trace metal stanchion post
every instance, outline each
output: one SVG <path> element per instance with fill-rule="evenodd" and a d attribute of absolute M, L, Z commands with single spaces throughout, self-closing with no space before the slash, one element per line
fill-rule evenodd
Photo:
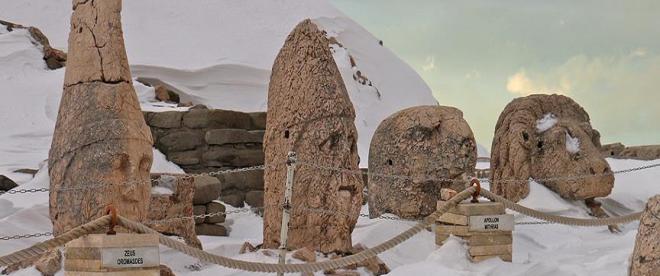
<path fill-rule="evenodd" d="M 290 217 L 292 189 L 294 177 L 294 173 L 296 164 L 296 156 L 295 152 L 289 152 L 287 156 L 287 174 L 285 186 L 284 196 L 284 200 L 282 206 L 283 211 L 282 218 L 281 230 L 280 231 L 279 264 L 285 264 L 285 262 L 287 247 L 288 230 Z M 278 273 L 278 275 L 283 275 L 283 273 Z"/>

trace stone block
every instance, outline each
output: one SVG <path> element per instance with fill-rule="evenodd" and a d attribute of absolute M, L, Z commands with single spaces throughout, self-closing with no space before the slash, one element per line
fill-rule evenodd
<path fill-rule="evenodd" d="M 183 152 L 173 152 L 168 155 L 168 159 L 173 162 L 179 165 L 192 165 L 199 164 L 201 161 L 201 154 L 197 151 L 185 151 Z"/>
<path fill-rule="evenodd" d="M 195 190 L 195 194 L 193 200 L 193 204 L 198 205 L 206 204 L 210 202 L 219 198 L 221 193 L 221 186 L 220 182 L 217 178 L 210 176 L 198 176 L 194 178 Z"/>
<path fill-rule="evenodd" d="M 247 204 L 253 207 L 263 207 L 264 205 L 264 191 L 251 191 L 246 193 L 245 200 Z"/>
<path fill-rule="evenodd" d="M 224 179 L 223 184 L 227 186 L 223 186 L 223 190 L 234 187 L 241 190 L 245 191 L 254 190 L 263 190 L 264 188 L 263 170 L 255 170 L 251 171 L 247 171 L 229 174 L 224 175 Z"/>
<path fill-rule="evenodd" d="M 262 143 L 263 139 L 264 131 L 257 130 L 255 131 L 250 131 L 242 129 L 211 129 L 206 132 L 205 137 L 206 142 L 211 145 L 237 144 L 252 143 Z"/>
<path fill-rule="evenodd" d="M 246 129 L 250 129 L 252 124 L 252 120 L 249 114 L 235 111 L 225 110 L 221 110 L 217 109 L 215 110 L 210 110 L 209 115 L 209 128 L 217 129 L 222 128 L 231 128 Z"/>
<path fill-rule="evenodd" d="M 239 149 L 217 148 L 213 147 L 202 155 L 203 159 L 208 166 L 224 166 L 243 167 L 260 165 L 264 164 L 264 152 L 260 149 Z"/>
<path fill-rule="evenodd" d="M 204 128 L 208 127 L 209 123 L 209 109 L 191 109 L 183 115 L 183 119 L 182 120 L 183 126 L 190 128 Z"/>
<path fill-rule="evenodd" d="M 183 112 L 173 111 L 167 111 L 163 112 L 152 112 L 148 113 L 145 117 L 147 119 L 146 121 L 149 126 L 161 128 L 177 128 L 181 127 L 181 123 L 183 114 Z"/>
<path fill-rule="evenodd" d="M 253 129 L 266 129 L 266 123 L 267 113 L 265 112 L 255 112 L 251 113 L 248 114 L 251 118 L 252 125 Z"/>
<path fill-rule="evenodd" d="M 182 130 L 170 133 L 166 135 L 159 139 L 158 144 L 158 148 L 166 153 L 174 151 L 182 151 L 195 149 L 195 148 L 203 143 L 203 139 L 200 133 L 198 132 Z"/>
<path fill-rule="evenodd" d="M 212 201 L 206 205 L 206 210 L 207 214 L 214 214 L 223 212 L 227 211 L 225 205 L 218 201 Z M 224 222 L 226 218 L 226 214 L 221 214 L 223 215 L 216 215 L 207 217 L 205 221 L 207 223 L 220 223 Z"/>
<path fill-rule="evenodd" d="M 195 216 L 205 215 L 206 213 L 207 208 L 206 205 L 194 205 L 193 208 L 193 213 Z M 205 220 L 205 218 L 197 218 L 197 216 L 194 220 L 196 225 L 197 224 L 200 224 L 204 222 Z"/>
<path fill-rule="evenodd" d="M 223 225 L 215 224 L 210 224 L 204 223 L 202 224 L 197 224 L 195 228 L 196 232 L 197 235 L 218 236 L 227 236 L 227 230 Z"/>
<path fill-rule="evenodd" d="M 233 193 L 235 194 L 224 195 L 220 196 L 220 201 L 221 201 L 225 203 L 234 207 L 242 207 L 244 206 L 244 202 L 245 194 L 239 193 Z"/>

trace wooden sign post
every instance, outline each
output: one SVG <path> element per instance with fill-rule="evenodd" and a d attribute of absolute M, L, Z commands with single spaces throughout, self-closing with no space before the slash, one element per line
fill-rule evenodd
<path fill-rule="evenodd" d="M 143 276 L 152 275 L 156 276 L 160 275 L 160 271 L 159 267 L 160 263 L 158 241 L 158 235 L 154 234 L 133 234 L 119 233 L 115 235 L 97 234 L 88 235 L 72 241 L 66 244 L 64 257 L 65 255 L 64 267 L 66 276 L 76 276 L 109 275 L 117 276 L 128 275 Z"/>
<path fill-rule="evenodd" d="M 480 202 L 478 203 L 462 203 L 451 209 L 440 217 L 436 224 L 436 244 L 441 246 L 450 234 L 461 238 L 465 240 L 469 246 L 468 253 L 470 258 L 473 262 L 477 262 L 494 257 L 498 257 L 505 261 L 512 262 L 512 233 L 514 226 L 513 215 L 506 214 L 503 204 L 496 202 Z M 438 206 L 444 202 L 439 201 Z"/>

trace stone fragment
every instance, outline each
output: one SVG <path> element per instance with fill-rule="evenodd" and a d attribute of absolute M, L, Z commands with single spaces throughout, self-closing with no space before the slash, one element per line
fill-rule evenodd
<path fill-rule="evenodd" d="M 264 207 L 264 191 L 251 191 L 247 192 L 245 197 L 245 201 L 249 206 L 254 207 Z"/>
<path fill-rule="evenodd" d="M 190 128 L 204 128 L 208 127 L 209 121 L 209 110 L 205 108 L 199 108 L 191 109 L 183 115 L 183 122 L 182 120 L 184 126 Z"/>
<path fill-rule="evenodd" d="M 627 147 L 619 153 L 619 158 L 629 159 L 644 160 L 655 160 L 660 159 L 660 145 L 648 145 L 644 146 L 633 146 Z"/>
<path fill-rule="evenodd" d="M 167 90 L 164 86 L 156 86 L 155 89 L 155 98 L 160 101 L 168 101 L 170 100 L 168 91 Z"/>
<path fill-rule="evenodd" d="M 636 237 L 635 244 L 631 261 L 630 276 L 655 275 L 660 271 L 660 195 L 655 195 L 649 199 L 644 212 L 640 220 L 640 226 Z"/>
<path fill-rule="evenodd" d="M 203 175 L 194 177 L 195 192 L 193 202 L 193 204 L 198 205 L 203 205 L 208 203 L 219 198 L 221 193 L 221 186 L 220 181 L 216 178 L 211 176 Z"/>
<path fill-rule="evenodd" d="M 174 276 L 177 275 L 173 273 L 173 272 L 168 266 L 164 265 L 161 264 L 159 267 L 160 272 L 160 276 Z"/>
<path fill-rule="evenodd" d="M 253 246 L 251 243 L 247 242 L 245 242 L 242 246 L 239 252 L 239 254 L 244 254 L 248 252 L 254 252 L 258 250 L 257 247 Z"/>
<path fill-rule="evenodd" d="M 60 271 L 62 267 L 62 254 L 60 250 L 52 250 L 41 256 L 35 263 L 35 268 L 43 275 L 48 276 L 52 276 L 56 274 L 56 272 Z"/>
<path fill-rule="evenodd" d="M 34 27 L 27 27 L 22 25 L 0 20 L 0 25 L 9 31 L 13 31 L 15 29 L 26 29 L 29 33 L 33 41 L 36 44 L 40 45 L 43 53 L 43 59 L 45 62 L 47 67 L 52 70 L 58 69 L 66 66 L 67 54 L 60 50 L 53 48 L 50 44 L 48 39 L 38 28 Z"/>
<path fill-rule="evenodd" d="M 588 114 L 581 106 L 568 97 L 561 95 L 532 95 L 515 99 L 509 103 L 501 114 L 496 125 L 491 155 L 491 191 L 516 202 L 529 194 L 528 178 L 533 178 L 566 199 L 577 200 L 608 196 L 613 187 L 614 179 L 609 165 L 601 155 L 600 133 L 592 128 Z M 570 179 L 571 177 L 593 175 L 593 177 Z M 553 180 L 543 179 L 560 178 Z"/>
<path fill-rule="evenodd" d="M 388 274 L 390 271 L 389 267 L 377 256 L 372 258 L 368 259 L 357 264 L 360 267 L 364 267 L 375 275 L 381 275 Z M 367 249 L 367 247 L 363 245 L 358 243 L 353 248 L 351 253 L 356 254 Z"/>
<path fill-rule="evenodd" d="M 371 141 L 369 156 L 369 171 L 373 174 L 369 175 L 369 213 L 372 218 L 377 217 L 385 213 L 391 213 L 403 218 L 414 219 L 426 217 L 436 210 L 435 206 L 440 197 L 442 188 L 450 188 L 459 192 L 467 187 L 467 181 L 473 173 L 476 163 L 477 151 L 474 136 L 461 111 L 453 107 L 439 106 L 416 106 L 399 111 L 385 119 L 376 130 Z M 383 177 L 378 175 L 402 175 L 413 179 Z"/>
<path fill-rule="evenodd" d="M 8 191 L 18 186 L 14 181 L 7 177 L 3 175 L 0 175 L 0 191 Z"/>
<path fill-rule="evenodd" d="M 210 224 L 204 223 L 202 224 L 197 224 L 196 227 L 196 232 L 198 235 L 217 236 L 227 236 L 227 230 L 223 225 L 215 224 Z"/>
<path fill-rule="evenodd" d="M 310 263 L 315 262 L 316 262 L 316 253 L 312 250 L 308 248 L 304 247 L 293 252 L 292 257 L 299 260 Z"/>
<path fill-rule="evenodd" d="M 211 224 L 224 222 L 226 217 L 226 214 L 219 214 L 217 213 L 223 213 L 227 210 L 226 209 L 225 205 L 218 201 L 212 201 L 206 205 L 206 213 L 209 214 L 218 214 L 218 215 L 210 216 L 205 219 L 205 222 Z"/>
<path fill-rule="evenodd" d="M 235 144 L 250 143 L 262 143 L 263 139 L 264 131 L 250 131 L 242 129 L 211 129 L 206 132 L 205 136 L 205 140 L 208 144 L 213 145 Z"/>
<path fill-rule="evenodd" d="M 144 224 L 157 231 L 166 234 L 173 234 L 183 238 L 187 245 L 202 249 L 201 243 L 195 232 L 195 223 L 194 219 L 190 218 L 193 214 L 193 196 L 195 193 L 195 188 L 192 177 L 178 177 L 163 175 L 156 179 L 159 186 L 166 187 L 174 192 L 171 195 L 167 194 L 151 194 L 148 221 Z"/>
<path fill-rule="evenodd" d="M 142 222 L 147 218 L 150 194 L 149 172 L 152 161 L 152 137 L 142 115 L 138 99 L 133 87 L 124 45 L 120 18 L 121 0 L 105 0 L 101 1 L 77 1 L 73 8 L 69 38 L 69 52 L 65 76 L 63 92 L 49 156 L 50 196 L 50 217 L 53 224 L 53 232 L 56 237 L 75 227 L 105 215 L 105 207 L 112 204 L 123 217 Z M 83 187 L 91 189 L 74 189 Z"/>
<path fill-rule="evenodd" d="M 325 34 L 310 20 L 303 20 L 288 36 L 274 63 L 269 86 L 267 126 L 264 141 L 266 171 L 265 177 L 264 248 L 277 248 L 279 244 L 282 212 L 279 207 L 283 199 L 286 175 L 285 162 L 289 151 L 296 152 L 299 159 L 332 167 L 339 167 L 351 170 L 358 170 L 357 133 L 354 123 L 355 112 L 340 73 L 334 60 Z M 321 208 L 337 211 L 332 214 L 323 213 L 293 212 L 289 225 L 288 247 L 292 249 L 305 247 L 322 252 L 345 252 L 351 249 L 351 235 L 361 208 L 363 184 L 359 175 L 342 173 L 329 170 L 321 170 L 308 166 L 298 166 L 295 173 L 292 201 L 295 208 Z"/>
<path fill-rule="evenodd" d="M 615 157 L 613 158 L 619 157 L 621 152 L 627 148 L 621 143 L 613 143 L 611 144 L 602 145 L 601 149 L 601 153 L 603 157 Z"/>
<path fill-rule="evenodd" d="M 173 111 L 166 111 L 164 112 L 152 112 L 146 113 L 146 118 L 148 125 L 153 127 L 164 128 L 177 128 L 181 127 L 181 123 L 183 115 L 183 112 Z"/>
<path fill-rule="evenodd" d="M 207 210 L 206 207 L 206 205 L 194 205 L 193 208 L 193 215 L 198 216 L 205 215 Z M 196 217 L 194 218 L 195 224 L 200 224 L 204 222 L 206 218 L 202 218 Z"/>

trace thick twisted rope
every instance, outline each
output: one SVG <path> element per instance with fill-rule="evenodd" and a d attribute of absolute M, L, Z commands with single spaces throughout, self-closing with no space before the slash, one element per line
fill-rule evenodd
<path fill-rule="evenodd" d="M 253 272 L 275 272 L 282 273 L 305 272 L 311 272 L 341 268 L 372 258 L 385 251 L 392 248 L 413 236 L 431 225 L 443 214 L 471 195 L 475 191 L 475 187 L 469 187 L 446 202 L 436 211 L 425 219 L 409 229 L 390 239 L 374 247 L 367 249 L 356 254 L 332 260 L 322 262 L 302 264 L 279 264 L 250 262 L 232 259 L 222 256 L 215 255 L 192 247 L 167 237 L 137 222 L 132 221 L 122 217 L 119 217 L 120 224 L 128 229 L 141 233 L 151 233 L 159 235 L 160 243 L 188 255 L 204 261 L 230 268 Z"/>
<path fill-rule="evenodd" d="M 495 194 L 487 190 L 483 189 L 481 191 L 481 195 L 491 200 L 502 203 L 507 208 L 523 214 L 532 217 L 545 221 L 568 225 L 581 226 L 604 226 L 628 223 L 637 220 L 641 217 L 642 212 L 638 212 L 627 215 L 617 217 L 601 218 L 588 219 L 568 217 L 549 214 L 538 211 L 518 204 L 505 198 Z"/>
<path fill-rule="evenodd" d="M 72 240 L 88 234 L 93 233 L 97 230 L 108 225 L 111 219 L 110 215 L 106 215 L 83 225 L 81 225 L 70 230 L 63 234 L 43 242 L 38 243 L 28 248 L 0 257 L 0 267 L 3 267 L 29 259 L 40 256 L 48 251 L 61 246 Z"/>

